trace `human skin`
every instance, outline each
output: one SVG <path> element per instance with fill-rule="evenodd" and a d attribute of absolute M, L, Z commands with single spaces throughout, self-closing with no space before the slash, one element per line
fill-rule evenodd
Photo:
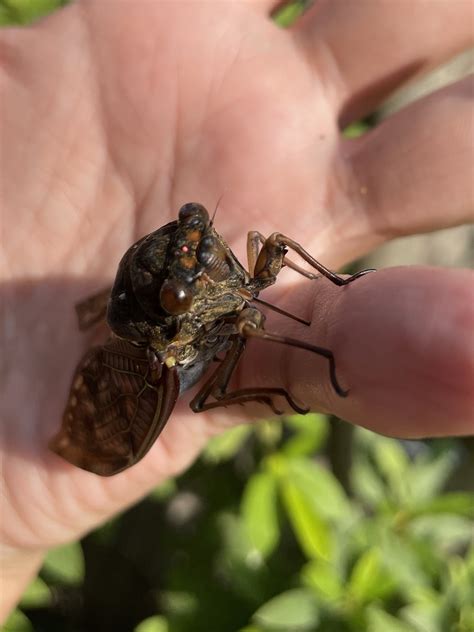
<path fill-rule="evenodd" d="M 58 430 L 73 368 L 98 332 L 78 333 L 73 304 L 111 282 L 121 255 L 134 240 L 175 218 L 181 203 L 196 200 L 212 208 L 223 193 L 215 227 L 244 262 L 246 230 L 256 229 L 267 235 L 278 230 L 294 238 L 326 265 L 335 269 L 393 237 L 457 225 L 472 220 L 472 81 L 464 80 L 423 99 L 390 118 L 360 140 L 342 140 L 339 127 L 370 112 L 399 85 L 472 44 L 471 5 L 469 1 L 441 0 L 429 6 L 422 2 L 319 2 L 293 30 L 281 31 L 268 17 L 273 5 L 268 1 L 202 2 L 114 1 L 78 2 L 30 28 L 0 32 L 1 209 L 4 232 L 2 258 L 3 348 L 2 489 L 0 536 L 2 615 L 6 615 L 38 568 L 46 549 L 76 538 L 147 493 L 151 487 L 188 466 L 211 435 L 265 413 L 259 405 L 236 406 L 195 415 L 187 407 L 193 392 L 182 396 L 166 428 L 142 462 L 113 478 L 101 478 L 73 467 L 47 450 L 48 439 Z M 288 270 L 264 297 L 313 321 L 308 328 L 278 316 L 269 316 L 266 328 L 333 349 L 340 382 L 351 391 L 345 400 L 331 390 L 325 360 L 304 352 L 252 340 L 236 374 L 236 387 L 283 385 L 314 410 L 324 410 L 390 436 L 413 437 L 467 434 L 473 432 L 473 279 L 471 271 L 424 268 L 393 268 L 368 275 L 341 289 L 324 279 L 311 282 Z"/>

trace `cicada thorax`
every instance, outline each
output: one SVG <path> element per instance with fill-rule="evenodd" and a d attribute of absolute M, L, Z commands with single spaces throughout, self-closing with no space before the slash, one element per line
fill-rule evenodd
<path fill-rule="evenodd" d="M 195 337 L 205 335 L 200 326 L 242 308 L 242 299 L 236 292 L 247 280 L 247 274 L 225 243 L 213 228 L 206 210 L 201 204 L 189 203 L 181 208 L 178 220 L 170 223 L 140 240 L 127 251 L 120 263 L 108 307 L 107 320 L 113 332 L 120 337 L 137 342 L 151 344 L 158 351 L 162 351 L 170 344 L 180 344 L 179 336 L 182 331 L 182 343 L 187 344 Z"/>

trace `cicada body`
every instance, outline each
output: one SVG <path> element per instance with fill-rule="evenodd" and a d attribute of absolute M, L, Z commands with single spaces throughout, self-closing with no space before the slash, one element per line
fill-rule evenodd
<path fill-rule="evenodd" d="M 103 476 L 113 475 L 137 463 L 148 451 L 169 419 L 179 395 L 199 381 L 213 362 L 217 360 L 217 367 L 190 404 L 192 410 L 198 412 L 216 407 L 254 401 L 265 404 L 276 413 L 281 412 L 275 403 L 275 398 L 283 398 L 294 411 L 302 413 L 308 412 L 284 388 L 276 387 L 229 390 L 229 381 L 250 337 L 281 343 L 304 349 L 325 357 L 329 362 L 331 384 L 341 397 L 347 394 L 337 382 L 333 353 L 327 349 L 265 331 L 263 314 L 254 305 L 259 302 L 304 324 L 308 323 L 260 300 L 258 294 L 274 282 L 285 264 L 312 280 L 317 277 L 286 259 L 287 249 L 292 249 L 321 274 L 338 285 L 345 285 L 369 271 L 361 272 L 348 278 L 339 277 L 311 257 L 299 244 L 277 232 L 266 239 L 254 231 L 248 234 L 249 271 L 242 266 L 221 236 L 216 232 L 205 208 L 198 203 L 188 203 L 180 209 L 178 219 L 145 236 L 128 249 L 120 262 L 114 284 L 110 292 L 98 294 L 78 305 L 79 327 L 85 329 L 106 317 L 112 335 L 105 344 L 89 351 L 80 362 L 74 376 L 60 431 L 50 444 L 51 449 L 74 465 Z"/>
<path fill-rule="evenodd" d="M 119 265 L 112 291 L 94 296 L 78 306 L 79 326 L 84 330 L 106 316 L 112 335 L 105 345 L 91 349 L 81 361 L 74 376 L 61 430 L 50 444 L 52 450 L 76 466 L 104 476 L 116 474 L 139 461 L 151 447 L 168 420 L 179 394 L 194 385 L 202 376 L 218 353 L 228 347 L 228 340 L 235 328 L 224 323 L 222 317 L 237 313 L 245 302 L 241 295 L 229 293 L 228 289 L 243 287 L 248 275 L 212 227 L 206 210 L 199 205 L 191 204 L 182 208 L 179 221 L 173 221 L 141 239 L 126 251 Z"/>

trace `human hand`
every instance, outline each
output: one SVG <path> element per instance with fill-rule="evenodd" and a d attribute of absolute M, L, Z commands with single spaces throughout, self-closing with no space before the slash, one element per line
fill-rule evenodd
<path fill-rule="evenodd" d="M 472 213 L 470 120 L 472 93 L 466 80 L 408 107 L 359 141 L 342 141 L 339 126 L 367 114 L 400 83 L 469 45 L 468 3 L 445 0 L 426 12 L 422 2 L 374 6 L 372 2 L 318 4 L 293 31 L 281 31 L 268 18 L 272 2 L 114 2 L 79 2 L 29 29 L 0 32 L 2 59 L 2 207 L 5 230 L 3 300 L 6 307 L 4 355 L 9 360 L 5 383 L 2 450 L 4 487 L 0 541 L 4 563 L 4 611 L 10 607 L 48 548 L 74 538 L 141 496 L 157 482 L 186 468 L 210 436 L 227 426 L 268 414 L 258 406 L 236 407 L 195 415 L 186 407 L 191 395 L 183 396 L 163 433 L 143 462 L 114 478 L 102 479 L 71 466 L 48 451 L 47 442 L 57 430 L 73 370 L 92 338 L 77 332 L 73 304 L 111 281 L 121 254 L 138 237 L 173 219 L 183 201 L 199 201 L 210 207 L 225 193 L 215 226 L 243 261 L 246 230 L 281 231 L 296 239 L 326 265 L 336 268 L 391 237 L 468 222 Z M 266 327 L 333 349 L 341 382 L 351 390 L 345 401 L 331 391 L 325 362 L 301 351 L 250 343 L 237 377 L 239 385 L 285 385 L 306 404 L 385 433 L 406 437 L 472 432 L 472 352 L 469 333 L 473 318 L 472 275 L 466 271 L 401 268 L 378 272 L 339 289 L 324 280 L 307 282 L 288 270 L 264 298 L 314 321 L 310 329 L 272 315 Z"/>

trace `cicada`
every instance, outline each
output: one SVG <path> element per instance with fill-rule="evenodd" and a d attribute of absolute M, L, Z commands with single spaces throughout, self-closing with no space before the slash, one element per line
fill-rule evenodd
<path fill-rule="evenodd" d="M 370 271 L 365 270 L 348 277 L 341 277 L 326 268 L 289 237 L 276 232 L 267 238 L 257 231 L 249 232 L 247 242 L 248 270 L 241 264 L 222 237 L 217 233 L 206 209 L 200 203 L 186 203 L 180 210 L 177 219 L 140 239 L 128 249 L 120 262 L 113 287 L 84 301 L 77 306 L 80 329 L 87 329 L 105 317 L 110 330 L 110 336 L 105 344 L 91 349 L 81 360 L 74 375 L 60 431 L 49 444 L 52 450 L 74 465 L 99 475 L 110 476 L 128 468 L 140 461 L 153 444 L 169 419 L 179 395 L 196 384 L 215 362 L 215 368 L 189 405 L 194 412 L 246 402 L 261 402 L 279 415 L 278 399 L 284 400 L 297 414 L 308 412 L 284 388 L 276 386 L 230 389 L 229 384 L 235 368 L 250 338 L 290 345 L 315 353 L 327 359 L 331 384 L 340 397 L 347 396 L 337 380 L 334 354 L 328 349 L 266 331 L 264 327 L 264 315 L 257 305 L 265 305 L 300 321 L 304 321 L 258 298 L 261 291 L 274 284 L 282 267 L 287 266 L 313 280 L 321 275 L 338 285 L 346 285 Z M 289 250 L 294 251 L 319 274 L 307 271 L 286 258 Z"/>

